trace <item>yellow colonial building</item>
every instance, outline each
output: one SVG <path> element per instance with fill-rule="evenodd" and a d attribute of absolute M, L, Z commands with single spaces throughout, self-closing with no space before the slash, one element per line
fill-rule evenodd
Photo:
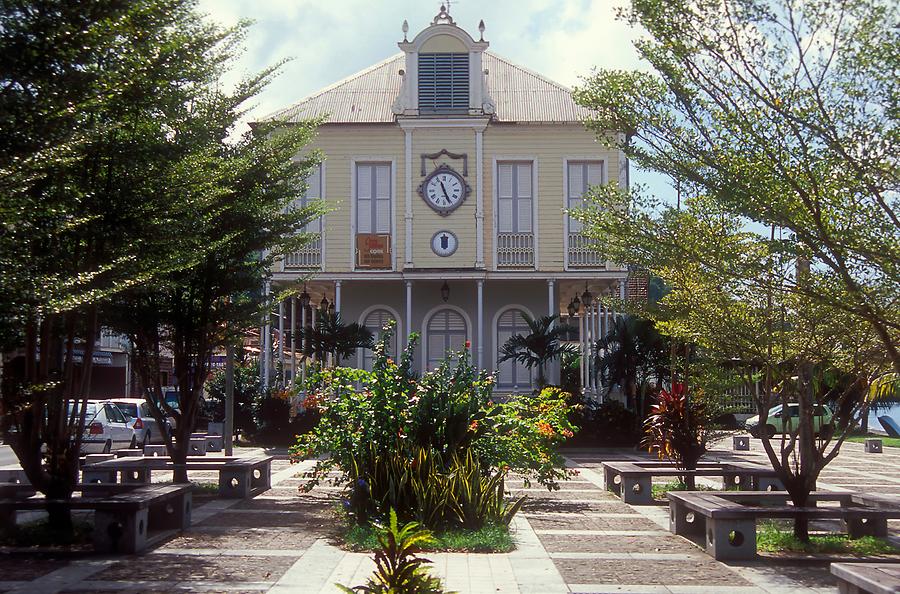
<path fill-rule="evenodd" d="M 603 148 L 581 122 L 588 113 L 574 102 L 569 89 L 489 51 L 482 22 L 476 40 L 442 8 L 431 24 L 410 39 L 404 22 L 400 53 L 332 85 L 266 118 L 288 122 L 326 116 L 313 147 L 322 151 L 325 160 L 311 179 L 306 200 L 323 199 L 331 211 L 310 229 L 321 234 L 319 240 L 279 263 L 269 290 L 305 282 L 312 306 L 304 310 L 295 298 L 281 304 L 263 338 L 265 377 L 274 377 L 274 360 L 281 359 L 282 381 L 300 372 L 291 351 L 300 352 L 290 330 L 311 323 L 320 304 L 333 307 L 345 321 L 358 321 L 376 332 L 389 319 L 396 320 L 400 342 L 412 331 L 422 335 L 416 363 L 422 371 L 470 341 L 473 360 L 484 369 L 497 370 L 500 391 L 531 390 L 530 371 L 512 362 L 498 363 L 498 348 L 510 335 L 527 330 L 520 313 L 538 316 L 557 313 L 580 329 L 572 335 L 588 353 L 591 342 L 603 334 L 613 316 L 589 297 L 609 293 L 625 296 L 626 270 L 599 259 L 565 210 L 579 206 L 589 186 L 609 182 L 628 185 L 628 164 L 620 154 Z M 351 364 L 371 366 L 371 353 L 362 350 Z M 590 388 L 592 373 L 583 365 L 582 382 Z"/>

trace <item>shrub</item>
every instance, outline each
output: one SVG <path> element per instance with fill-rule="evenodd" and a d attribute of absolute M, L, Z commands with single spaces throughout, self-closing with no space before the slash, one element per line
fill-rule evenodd
<path fill-rule="evenodd" d="M 639 442 L 641 435 L 635 430 L 636 422 L 636 414 L 628 409 L 620 402 L 615 400 L 607 400 L 600 405 L 592 404 L 584 407 L 575 417 L 575 421 L 581 428 L 578 435 L 574 441 L 574 445 L 632 446 Z"/>
<path fill-rule="evenodd" d="M 651 413 L 644 422 L 645 436 L 640 444 L 652 452 L 656 451 L 659 457 L 671 460 L 678 469 L 694 470 L 699 460 L 706 452 L 706 444 L 711 435 L 713 411 L 700 394 L 690 396 L 684 384 L 675 382 L 671 391 L 661 390 L 657 398 L 657 403 L 651 407 Z M 694 487 L 693 476 L 686 476 L 684 481 L 690 489 Z"/>
<path fill-rule="evenodd" d="M 440 580 L 428 574 L 424 566 L 431 561 L 417 556 L 420 548 L 432 542 L 431 531 L 421 529 L 417 522 L 409 522 L 400 529 L 396 512 L 391 510 L 389 516 L 389 524 L 380 530 L 378 538 L 380 547 L 375 556 L 376 569 L 365 585 L 352 588 L 337 584 L 342 591 L 352 594 L 357 592 L 369 594 L 444 594 Z"/>
<path fill-rule="evenodd" d="M 395 509 L 402 519 L 416 519 L 425 526 L 470 525 L 507 521 L 519 506 L 505 507 L 503 481 L 508 471 L 516 471 L 550 488 L 558 488 L 557 481 L 567 476 L 563 460 L 554 448 L 573 434 L 566 394 L 554 388 L 497 405 L 491 399 L 494 377 L 471 366 L 468 349 L 450 358 L 417 381 L 410 371 L 415 335 L 397 363 L 384 354 L 389 335 L 389 328 L 376 346 L 373 372 L 341 368 L 320 371 L 312 380 L 306 406 L 318 408 L 322 421 L 290 450 L 293 461 L 328 455 L 318 462 L 305 489 L 312 489 L 333 468 L 343 472 L 341 481 L 348 486 L 347 506 L 358 522 L 385 516 L 388 509 Z"/>

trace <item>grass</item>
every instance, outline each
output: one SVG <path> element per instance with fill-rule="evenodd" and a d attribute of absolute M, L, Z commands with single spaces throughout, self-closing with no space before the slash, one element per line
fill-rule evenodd
<path fill-rule="evenodd" d="M 900 438 L 895 438 L 878 435 L 859 435 L 857 436 L 849 436 L 846 440 L 847 442 L 864 443 L 866 439 L 874 438 L 881 439 L 883 447 L 900 447 Z"/>
<path fill-rule="evenodd" d="M 203 495 L 208 496 L 213 496 L 218 495 L 219 485 L 216 483 L 210 483 L 192 482 L 192 485 L 194 494 L 201 496 Z"/>
<path fill-rule="evenodd" d="M 862 556 L 875 556 L 896 554 L 900 553 L 900 549 L 885 539 L 868 536 L 855 539 L 850 539 L 846 534 L 810 535 L 810 543 L 805 543 L 794 537 L 792 531 L 783 529 L 773 522 L 760 522 L 757 531 L 757 550 L 767 552 L 789 552 L 823 554 L 850 554 Z"/>
<path fill-rule="evenodd" d="M 424 549 L 428 551 L 443 551 L 481 553 L 503 553 L 512 551 L 515 547 L 507 526 L 487 525 L 479 529 L 475 530 L 452 529 L 433 533 L 434 544 Z M 369 552 L 378 548 L 377 531 L 372 525 L 363 526 L 351 524 L 342 533 L 343 540 L 346 547 L 354 551 Z"/>
<path fill-rule="evenodd" d="M 40 547 L 61 546 L 82 545 L 90 543 L 94 524 L 73 517 L 73 532 L 70 534 L 53 529 L 46 518 L 38 520 L 18 525 L 12 530 L 6 531 L 0 531 L 0 545 L 20 547 Z"/>
<path fill-rule="evenodd" d="M 665 493 L 672 491 L 686 491 L 687 487 L 682 481 L 674 481 L 669 483 L 657 484 L 653 484 L 651 488 L 652 498 L 659 500 L 666 500 Z M 692 491 L 713 491 L 718 490 L 711 487 L 698 483 Z"/>

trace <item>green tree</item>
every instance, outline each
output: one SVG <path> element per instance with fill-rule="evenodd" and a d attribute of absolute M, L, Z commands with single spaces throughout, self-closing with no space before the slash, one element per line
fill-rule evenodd
<path fill-rule="evenodd" d="M 553 361 L 578 352 L 578 347 L 574 344 L 563 342 L 562 338 L 572 329 L 568 326 L 557 322 L 558 316 L 543 316 L 536 318 L 532 318 L 526 313 L 521 314 L 529 329 L 528 335 L 518 334 L 513 335 L 501 346 L 499 362 L 513 360 L 522 364 L 529 369 L 537 368 L 537 388 L 541 389 L 547 385 L 546 372 L 546 365 Z"/>
<path fill-rule="evenodd" d="M 178 28 L 186 3 L 173 0 L 70 2 L 39 0 L 35 2 L 6 2 L 0 10 L 0 49 L 13 59 L 3 61 L 0 90 L 0 218 L 0 260 L 5 274 L 0 275 L 0 335 L 3 349 L 24 352 L 24 365 L 12 375 L 6 371 L 2 387 L 6 424 L 15 429 L 10 442 L 32 484 L 48 496 L 48 502 L 51 523 L 62 529 L 72 528 L 67 502 L 76 482 L 86 399 L 91 385 L 93 347 L 100 327 L 98 308 L 116 293 L 151 279 L 160 271 L 180 267 L 184 254 L 169 250 L 156 239 L 178 212 L 166 207 L 166 194 L 158 183 L 159 173 L 178 157 L 168 153 L 170 129 L 164 115 L 186 99 L 182 56 L 199 50 L 191 43 L 200 26 Z"/>
<path fill-rule="evenodd" d="M 238 349 L 234 367 L 234 428 L 246 435 L 254 433 L 256 429 L 256 425 L 254 421 L 254 406 L 264 395 L 261 385 L 258 359 L 251 359 L 243 349 Z M 207 405 L 215 421 L 220 421 L 224 419 L 225 411 L 225 394 L 226 374 L 224 368 L 216 371 L 211 375 L 206 385 L 206 397 Z"/>
<path fill-rule="evenodd" d="M 632 407 L 637 411 L 638 423 L 644 414 L 645 399 L 652 384 L 658 388 L 669 372 L 670 347 L 668 340 L 655 329 L 653 321 L 629 315 L 616 318 L 608 334 L 597 341 L 596 345 L 595 366 L 608 395 L 615 385 L 620 386 Z"/>
<path fill-rule="evenodd" d="M 874 329 L 895 368 L 900 373 L 900 205 L 898 201 L 900 140 L 897 127 L 900 55 L 900 6 L 886 0 L 725 0 L 708 4 L 682 0 L 634 0 L 623 17 L 649 34 L 634 44 L 653 72 L 598 71 L 574 94 L 578 102 L 595 112 L 588 125 L 608 144 L 619 149 L 637 165 L 672 177 L 686 197 L 704 195 L 714 202 L 722 217 L 734 217 L 763 229 L 775 227 L 787 240 L 770 242 L 769 251 L 789 259 L 801 256 L 810 260 L 810 270 L 801 283 L 786 277 L 777 289 L 796 293 L 865 321 Z M 702 261 L 710 246 L 687 237 L 672 238 L 691 260 Z M 766 278 L 747 276 L 727 264 L 720 273 L 764 286 Z"/>
<path fill-rule="evenodd" d="M 900 61 L 897 5 L 877 0 L 801 1 L 724 0 L 717 3 L 652 0 L 634 0 L 623 16 L 649 34 L 635 45 L 654 72 L 599 71 L 576 94 L 577 101 L 595 112 L 589 124 L 603 142 L 618 149 L 638 165 L 674 178 L 685 198 L 680 209 L 646 196 L 639 187 L 625 193 L 611 186 L 596 190 L 594 210 L 583 214 L 592 235 L 601 240 L 599 248 L 610 260 L 645 266 L 672 288 L 655 314 L 661 331 L 687 344 L 696 344 L 710 361 L 734 361 L 752 394 L 759 383 L 758 413 L 765 419 L 772 399 L 800 403 L 798 430 L 774 443 L 765 437 L 762 445 L 796 505 L 806 505 L 820 472 L 836 455 L 864 400 L 867 385 L 890 369 L 900 370 L 900 307 L 900 230 L 898 193 L 897 77 L 892 74 Z M 841 434 L 834 440 L 813 433 L 812 412 L 827 399 L 839 402 Z M 808 539 L 806 522 L 796 521 L 795 535 Z"/>
<path fill-rule="evenodd" d="M 342 360 L 349 358 L 360 348 L 370 349 L 374 347 L 374 335 L 369 329 L 355 322 L 347 323 L 343 322 L 339 313 L 331 313 L 321 310 L 315 325 L 302 329 L 301 334 L 305 347 L 305 355 L 314 357 L 324 365 L 330 354 L 334 366 L 338 366 Z"/>

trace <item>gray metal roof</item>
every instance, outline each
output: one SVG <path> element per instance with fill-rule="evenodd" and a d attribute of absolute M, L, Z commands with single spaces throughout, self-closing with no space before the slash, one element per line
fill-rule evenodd
<path fill-rule="evenodd" d="M 327 116 L 327 123 L 391 123 L 396 120 L 391 108 L 400 91 L 401 79 L 399 72 L 404 66 L 404 54 L 398 54 L 386 60 L 348 77 L 307 97 L 291 106 L 264 117 L 262 121 L 277 120 L 295 122 L 312 117 Z M 484 52 L 483 67 L 488 71 L 487 80 L 488 94 L 497 106 L 494 121 L 516 123 L 564 123 L 579 122 L 590 112 L 577 105 L 572 98 L 570 89 L 562 85 L 490 52 Z"/>

